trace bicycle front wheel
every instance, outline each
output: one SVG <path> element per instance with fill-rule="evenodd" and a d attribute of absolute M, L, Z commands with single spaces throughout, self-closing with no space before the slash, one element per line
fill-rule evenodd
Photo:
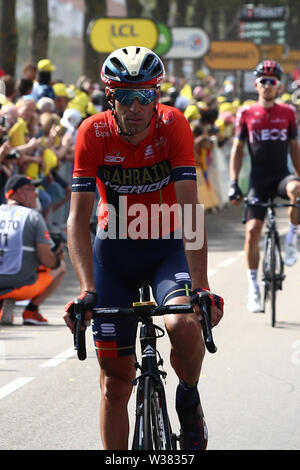
<path fill-rule="evenodd" d="M 270 256 L 271 254 L 270 267 L 271 267 L 270 274 L 271 275 L 270 282 L 271 306 L 271 321 L 272 327 L 275 327 L 276 321 L 276 292 L 277 288 L 276 281 L 276 250 L 275 235 L 273 232 L 270 240 L 271 242 Z"/>
<path fill-rule="evenodd" d="M 150 377 L 146 377 L 144 387 L 143 421 L 143 450 L 172 450 L 172 435 L 167 410 L 164 390 L 162 384 L 156 384 Z"/>

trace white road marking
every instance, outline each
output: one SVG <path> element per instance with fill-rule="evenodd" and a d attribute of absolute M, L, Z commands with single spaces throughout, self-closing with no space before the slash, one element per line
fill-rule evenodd
<path fill-rule="evenodd" d="M 64 361 L 72 357 L 74 357 L 76 352 L 73 347 L 53 357 L 52 359 L 48 360 L 40 365 L 40 367 L 44 368 L 49 367 L 54 367 L 58 365 Z"/>
<path fill-rule="evenodd" d="M 1 399 L 12 393 L 28 383 L 32 381 L 35 377 L 21 377 L 17 379 L 16 379 L 11 382 L 0 388 L 0 399 Z"/>
<path fill-rule="evenodd" d="M 209 269 L 207 274 L 209 278 L 210 278 L 218 272 L 218 270 L 216 269 Z"/>
<path fill-rule="evenodd" d="M 231 257 L 226 259 L 220 263 L 219 264 L 218 266 L 222 268 L 222 267 L 226 267 L 234 263 L 235 261 L 236 263 L 237 258 L 235 257 Z"/>

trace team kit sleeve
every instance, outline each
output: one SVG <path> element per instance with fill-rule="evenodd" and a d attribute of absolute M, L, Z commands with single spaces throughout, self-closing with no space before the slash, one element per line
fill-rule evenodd
<path fill-rule="evenodd" d="M 170 128 L 170 133 L 171 137 L 170 146 L 170 155 L 171 153 L 170 161 L 172 169 L 172 174 L 174 182 L 181 180 L 196 180 L 196 172 L 194 155 L 193 144 L 193 135 L 189 123 L 179 110 L 171 110 L 174 115 Z"/>
<path fill-rule="evenodd" d="M 97 162 L 97 154 L 101 156 L 101 143 L 99 138 L 97 141 L 93 132 L 93 124 L 89 118 L 83 122 L 79 128 L 76 139 L 74 161 L 74 166 L 72 182 L 72 192 L 95 192 L 96 186 L 96 182 L 97 166 L 100 166 Z"/>

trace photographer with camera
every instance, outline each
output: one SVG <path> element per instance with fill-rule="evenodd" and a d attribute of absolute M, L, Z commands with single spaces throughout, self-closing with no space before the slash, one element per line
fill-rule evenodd
<path fill-rule="evenodd" d="M 15 301 L 31 299 L 23 313 L 23 323 L 30 325 L 48 325 L 47 319 L 43 317 L 39 311 L 40 306 L 56 289 L 60 285 L 66 270 L 66 265 L 62 258 L 64 243 L 61 238 L 53 242 L 49 233 L 45 222 L 42 216 L 36 209 L 36 194 L 35 187 L 40 184 L 40 180 L 32 180 L 23 175 L 15 175 L 7 180 L 5 187 L 5 196 L 8 203 L 0 205 L 0 299 L 3 303 L 0 313 L 0 324 L 13 324 L 12 312 Z"/>

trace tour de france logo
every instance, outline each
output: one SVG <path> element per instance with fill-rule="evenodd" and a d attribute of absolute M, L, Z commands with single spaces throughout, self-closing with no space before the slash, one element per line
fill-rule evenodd
<path fill-rule="evenodd" d="M 189 45 L 192 50 L 196 51 L 201 48 L 203 42 L 201 37 L 199 35 L 195 34 L 193 34 L 189 39 Z"/>

